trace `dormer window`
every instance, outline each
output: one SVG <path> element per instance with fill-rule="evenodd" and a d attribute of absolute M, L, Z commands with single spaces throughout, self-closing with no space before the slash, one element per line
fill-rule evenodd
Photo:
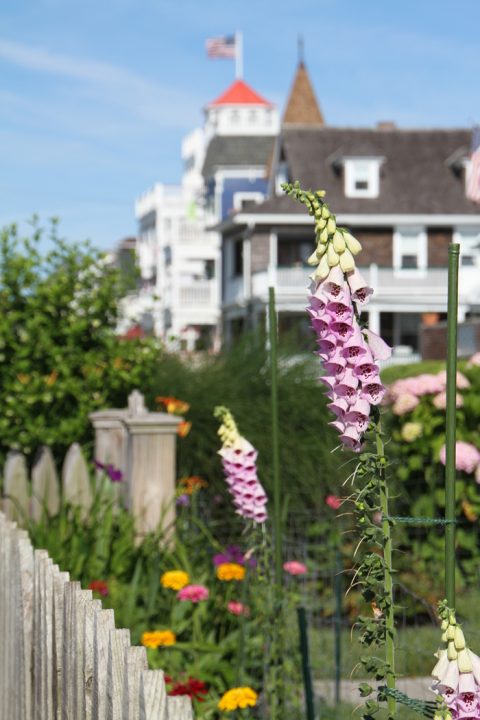
<path fill-rule="evenodd" d="M 283 161 L 278 163 L 276 170 L 275 179 L 275 191 L 277 195 L 283 195 L 282 184 L 283 184 L 288 182 L 288 163 Z"/>
<path fill-rule="evenodd" d="M 371 157 L 352 157 L 343 159 L 345 184 L 344 188 L 346 197 L 355 198 L 376 198 L 379 194 L 379 184 L 380 168 L 383 158 Z"/>

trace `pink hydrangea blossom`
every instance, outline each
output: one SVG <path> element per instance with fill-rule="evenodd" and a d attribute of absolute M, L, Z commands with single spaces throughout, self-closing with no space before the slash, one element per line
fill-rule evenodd
<path fill-rule="evenodd" d="M 413 410 L 419 403 L 419 399 L 414 395 L 407 392 L 402 394 L 397 397 L 394 404 L 392 408 L 393 413 L 400 416 L 405 414 Z"/>
<path fill-rule="evenodd" d="M 470 387 L 470 383 L 468 379 L 459 371 L 457 371 L 456 378 L 456 387 L 461 390 L 463 389 L 467 389 Z M 446 388 L 446 371 L 444 370 L 438 373 L 437 376 L 443 383 Z"/>
<path fill-rule="evenodd" d="M 344 274 L 336 265 L 324 280 L 312 283 L 307 311 L 311 319 L 311 326 L 316 335 L 317 351 L 323 365 L 324 373 L 319 379 L 326 387 L 330 402 L 327 406 L 337 418 L 329 424 L 338 432 L 342 445 L 356 452 L 361 451 L 363 435 L 370 424 L 371 406 L 381 403 L 385 393 L 385 389 L 379 377 L 379 367 L 376 361 L 388 358 L 392 351 L 381 338 L 371 331 L 361 330 L 358 321 L 358 306 L 366 304 L 372 292 L 358 270 Z"/>
<path fill-rule="evenodd" d="M 469 367 L 480 366 L 480 352 L 478 352 L 471 356 L 467 365 L 467 367 Z"/>
<path fill-rule="evenodd" d="M 180 601 L 189 601 L 193 603 L 198 603 L 202 601 L 207 600 L 209 596 L 209 592 L 208 588 L 202 585 L 191 584 L 185 586 L 178 592 L 176 597 Z"/>
<path fill-rule="evenodd" d="M 471 474 L 477 469 L 480 464 L 480 451 L 470 443 L 462 441 L 456 441 L 456 469 Z M 444 444 L 440 451 L 440 460 L 445 466 L 446 458 L 446 448 Z"/>
<path fill-rule="evenodd" d="M 444 391 L 433 397 L 433 405 L 438 409 L 446 409 L 446 391 Z M 462 396 L 458 393 L 456 393 L 456 407 L 463 407 L 463 400 Z"/>
<path fill-rule="evenodd" d="M 305 564 L 299 561 L 291 560 L 293 561 L 288 561 L 283 564 L 283 569 L 289 574 L 294 576 L 303 575 L 307 574 L 307 568 Z"/>

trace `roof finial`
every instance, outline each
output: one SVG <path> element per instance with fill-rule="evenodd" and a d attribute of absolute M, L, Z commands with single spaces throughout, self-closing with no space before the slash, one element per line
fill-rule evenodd
<path fill-rule="evenodd" d="M 299 34 L 297 44 L 298 42 L 298 61 L 299 65 L 303 66 L 304 64 L 304 39 L 302 34 Z"/>

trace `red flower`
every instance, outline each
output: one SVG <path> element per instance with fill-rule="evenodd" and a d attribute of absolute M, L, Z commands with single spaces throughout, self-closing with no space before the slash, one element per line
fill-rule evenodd
<path fill-rule="evenodd" d="M 98 593 L 103 596 L 107 596 L 109 593 L 108 586 L 106 582 L 102 580 L 94 580 L 88 585 L 88 589 Z"/>
<path fill-rule="evenodd" d="M 169 696 L 187 695 L 187 696 L 200 702 L 202 702 L 206 699 L 200 695 L 206 695 L 208 691 L 206 684 L 202 681 L 194 678 L 190 678 L 184 683 L 180 682 L 176 682 L 168 693 Z"/>

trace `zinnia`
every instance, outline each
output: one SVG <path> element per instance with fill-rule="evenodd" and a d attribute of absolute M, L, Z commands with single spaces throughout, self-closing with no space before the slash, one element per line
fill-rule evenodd
<path fill-rule="evenodd" d="M 141 642 L 143 646 L 155 649 L 161 646 L 170 646 L 176 644 L 176 635 L 170 630 L 166 630 L 160 631 L 154 631 L 144 632 L 142 635 Z"/>
<path fill-rule="evenodd" d="M 98 592 L 101 596 L 106 596 L 109 594 L 108 587 L 107 583 L 102 580 L 94 580 L 88 585 L 88 589 L 90 589 L 94 592 Z"/>
<path fill-rule="evenodd" d="M 298 561 L 292 560 L 293 561 L 288 561 L 283 564 L 283 569 L 289 574 L 295 576 L 299 575 L 303 575 L 307 573 L 307 568 L 305 564 Z"/>
<path fill-rule="evenodd" d="M 163 587 L 172 589 L 176 591 L 180 590 L 188 584 L 190 579 L 188 573 L 181 570 L 173 570 L 166 572 L 161 576 L 160 581 Z"/>
<path fill-rule="evenodd" d="M 462 441 L 456 441 L 456 469 L 465 472 L 469 474 L 473 473 L 480 464 L 480 452 L 476 447 L 469 443 Z M 444 445 L 440 451 L 440 460 L 445 466 L 446 458 L 446 446 Z"/>
<path fill-rule="evenodd" d="M 233 580 L 240 581 L 244 580 L 246 569 L 245 571 L 245 567 L 237 563 L 221 563 L 217 568 L 216 575 L 219 580 L 228 582 Z"/>
<path fill-rule="evenodd" d="M 177 599 L 181 601 L 190 601 L 193 603 L 197 603 L 208 599 L 209 595 L 209 589 L 202 585 L 191 584 L 184 587 L 177 593 Z"/>
<path fill-rule="evenodd" d="M 258 696 L 256 692 L 251 687 L 239 687 L 237 688 L 233 688 L 224 693 L 218 704 L 218 708 L 223 711 L 232 711 L 249 707 L 253 707 L 256 705 Z"/>
<path fill-rule="evenodd" d="M 339 509 L 342 503 L 341 499 L 334 495 L 328 495 L 325 499 L 325 504 L 329 507 L 335 510 Z"/>
<path fill-rule="evenodd" d="M 242 603 L 238 601 L 231 601 L 227 603 L 227 608 L 228 612 L 234 615 L 239 616 L 249 616 L 249 608 Z"/>

